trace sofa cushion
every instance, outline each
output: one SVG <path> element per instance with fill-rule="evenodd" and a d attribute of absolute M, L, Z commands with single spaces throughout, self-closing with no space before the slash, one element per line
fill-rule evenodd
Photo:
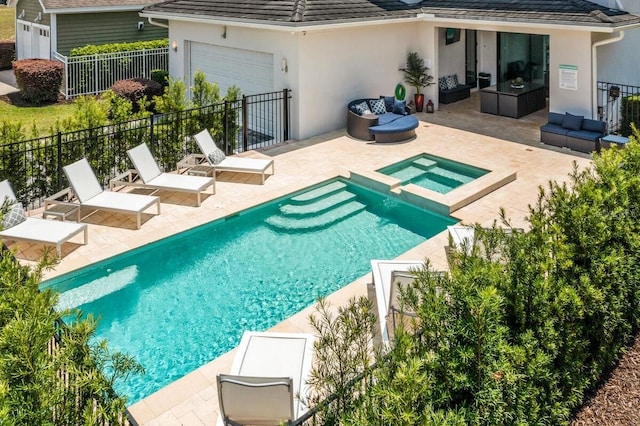
<path fill-rule="evenodd" d="M 370 132 L 374 134 L 383 134 L 398 133 L 408 131 L 414 129 L 418 127 L 419 123 L 418 119 L 412 115 L 403 116 L 395 115 L 396 119 L 391 122 L 384 124 L 380 124 L 369 128 Z"/>
<path fill-rule="evenodd" d="M 550 133 L 561 135 L 566 135 L 570 130 L 561 126 L 561 125 L 547 123 L 540 128 L 541 132 L 545 132 Z"/>
<path fill-rule="evenodd" d="M 372 113 L 377 115 L 381 115 L 387 113 L 385 103 L 383 99 L 372 99 L 374 100 L 369 100 L 369 105 Z"/>
<path fill-rule="evenodd" d="M 404 100 L 395 100 L 393 106 L 392 113 L 396 114 L 405 115 L 407 114 L 406 109 L 406 101 Z"/>
<path fill-rule="evenodd" d="M 582 122 L 584 118 L 583 116 L 578 116 L 571 114 L 567 112 L 563 121 L 562 126 L 563 127 L 568 129 L 577 131 L 581 129 Z"/>
<path fill-rule="evenodd" d="M 392 112 L 394 104 L 395 100 L 396 101 L 394 96 L 382 96 L 381 94 L 380 99 L 383 99 L 385 104 L 386 112 Z"/>
<path fill-rule="evenodd" d="M 447 90 L 447 83 L 446 76 L 444 76 L 440 78 L 439 77 L 438 82 L 439 86 L 439 90 Z"/>
<path fill-rule="evenodd" d="M 606 125 L 606 123 L 602 121 L 590 119 L 584 119 L 582 123 L 581 130 L 583 130 L 600 133 L 600 134 L 604 134 Z"/>
<path fill-rule="evenodd" d="M 550 112 L 548 116 L 548 123 L 562 126 L 563 122 L 565 118 L 565 114 Z"/>
<path fill-rule="evenodd" d="M 447 89 L 454 89 L 458 86 L 457 79 L 457 75 L 448 75 L 450 76 L 446 76 L 446 83 Z"/>
<path fill-rule="evenodd" d="M 366 101 L 361 101 L 363 102 L 358 103 L 355 105 L 356 111 L 359 115 L 363 115 L 370 114 L 372 113 Z"/>
<path fill-rule="evenodd" d="M 390 113 L 385 113 L 385 114 L 378 116 L 378 125 L 383 125 L 388 124 L 394 121 L 403 117 L 402 115 Z"/>
<path fill-rule="evenodd" d="M 590 141 L 595 142 L 603 135 L 599 132 L 594 132 L 583 130 L 571 130 L 567 132 L 567 137 L 568 137 Z"/>

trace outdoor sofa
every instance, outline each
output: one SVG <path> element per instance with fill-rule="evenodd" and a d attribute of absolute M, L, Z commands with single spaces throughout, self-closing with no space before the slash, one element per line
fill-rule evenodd
<path fill-rule="evenodd" d="M 349 102 L 347 110 L 347 133 L 352 137 L 363 140 L 373 140 L 384 143 L 402 141 L 415 137 L 415 131 L 419 123 L 417 118 L 411 114 L 404 101 L 396 100 L 392 97 L 382 96 L 378 99 L 359 99 Z"/>
<path fill-rule="evenodd" d="M 562 114 L 560 113 L 550 112 L 548 116 L 548 122 L 540 127 L 541 135 L 541 142 L 545 144 L 566 148 L 581 152 L 590 153 L 597 150 L 597 144 L 604 135 L 605 137 L 606 125 L 604 121 L 588 119 L 581 116 L 568 113 Z"/>
<path fill-rule="evenodd" d="M 470 92 L 471 86 L 459 83 L 457 74 L 441 77 L 439 80 L 439 104 L 448 104 L 465 99 L 470 98 Z"/>

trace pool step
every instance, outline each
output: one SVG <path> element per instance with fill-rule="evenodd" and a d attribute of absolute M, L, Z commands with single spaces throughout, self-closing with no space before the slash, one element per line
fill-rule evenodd
<path fill-rule="evenodd" d="M 410 165 L 392 174 L 393 177 L 398 179 L 403 182 L 406 182 L 425 174 L 425 169 L 411 165 Z"/>
<path fill-rule="evenodd" d="M 303 193 L 290 199 L 290 204 L 303 204 L 325 196 L 345 189 L 347 185 L 344 182 L 336 181 L 331 183 Z"/>
<path fill-rule="evenodd" d="M 365 205 L 356 201 L 351 201 L 334 208 L 318 215 L 299 218 L 279 215 L 275 215 L 270 217 L 265 220 L 266 223 L 277 230 L 286 231 L 312 231 L 327 227 L 350 217 L 364 210 L 366 207 Z"/>
<path fill-rule="evenodd" d="M 419 167 L 425 169 L 423 170 L 427 170 L 436 166 L 437 166 L 437 162 L 433 160 L 431 160 L 427 158 L 419 158 L 415 160 L 412 163 Z"/>
<path fill-rule="evenodd" d="M 345 203 L 352 201 L 356 198 L 356 195 L 347 191 L 340 191 L 324 197 L 312 200 L 306 204 L 286 204 L 280 207 L 281 214 L 287 216 L 301 216 L 316 215 Z"/>

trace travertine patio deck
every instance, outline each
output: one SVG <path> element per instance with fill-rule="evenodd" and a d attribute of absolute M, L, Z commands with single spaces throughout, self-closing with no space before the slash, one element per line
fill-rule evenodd
<path fill-rule="evenodd" d="M 546 120 L 546 113 L 533 114 L 520 120 L 475 113 L 474 97 L 466 103 L 468 109 L 465 113 L 463 101 L 444 108 L 434 114 L 418 114 L 421 120 L 416 139 L 399 144 L 375 144 L 351 139 L 341 130 L 303 141 L 284 144 L 258 152 L 246 153 L 252 157 L 272 157 L 275 161 L 275 175 L 269 177 L 263 186 L 259 184 L 259 176 L 225 173 L 219 175 L 215 195 L 205 196 L 201 207 L 193 207 L 193 196 L 160 193 L 163 201 L 161 216 L 146 216 L 140 230 L 134 230 L 134 218 L 122 215 L 96 213 L 83 220 L 90 224 L 88 246 L 64 245 L 62 262 L 46 276 L 52 277 L 210 221 L 341 174 L 346 175 L 350 169 L 373 170 L 423 152 L 473 164 L 488 169 L 517 168 L 516 180 L 455 212 L 454 216 L 464 222 L 488 224 L 498 216 L 499 207 L 503 207 L 515 226 L 524 226 L 529 204 L 535 202 L 540 184 L 544 186 L 550 180 L 566 180 L 575 160 L 582 168 L 590 163 L 589 156 L 551 149 L 539 144 L 539 125 Z M 233 355 L 231 351 L 130 407 L 130 413 L 134 421 L 141 425 L 215 425 L 218 414 L 218 403 L 215 382 L 216 374 L 229 371 Z M 427 256 L 438 269 L 446 266 L 444 247 L 447 243 L 446 230 L 399 257 L 405 259 L 423 259 Z M 365 275 L 328 298 L 333 304 L 342 304 L 351 297 L 366 294 L 366 286 L 369 276 Z M 280 331 L 308 331 L 308 315 L 313 311 L 311 306 L 272 329 Z M 36 259 L 40 251 L 39 246 L 22 246 L 25 250 L 18 255 L 27 259 Z"/>

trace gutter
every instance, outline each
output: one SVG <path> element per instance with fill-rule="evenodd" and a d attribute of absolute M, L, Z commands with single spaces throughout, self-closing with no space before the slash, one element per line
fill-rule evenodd
<path fill-rule="evenodd" d="M 591 58 L 592 66 L 592 86 L 593 90 L 592 97 L 592 118 L 596 119 L 597 115 L 597 104 L 598 106 L 597 97 L 597 92 L 598 92 L 596 88 L 597 84 L 597 47 L 621 41 L 624 37 L 624 31 L 619 31 L 617 36 L 612 37 L 607 39 L 592 43 L 592 54 Z"/>
<path fill-rule="evenodd" d="M 168 23 L 162 23 L 154 20 L 154 18 L 150 17 L 147 18 L 149 24 L 163 28 L 168 29 L 169 27 Z M 139 15 L 142 16 L 142 14 Z"/>

